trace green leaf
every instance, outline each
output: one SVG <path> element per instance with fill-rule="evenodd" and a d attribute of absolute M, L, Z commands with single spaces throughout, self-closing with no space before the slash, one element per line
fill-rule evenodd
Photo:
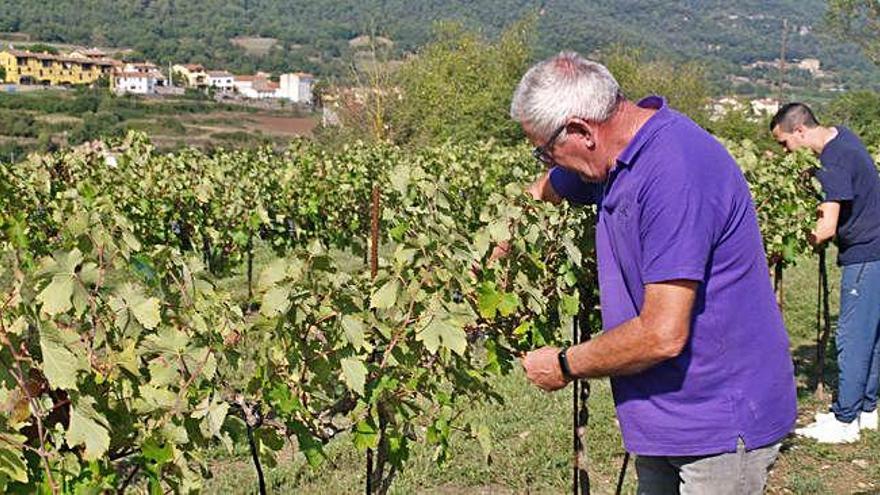
<path fill-rule="evenodd" d="M 576 266 L 581 266 L 582 260 L 582 255 L 581 250 L 577 248 L 574 244 L 570 238 L 564 238 L 562 243 L 569 257 Z"/>
<path fill-rule="evenodd" d="M 213 436 L 217 436 L 220 432 L 227 415 L 230 406 L 227 402 L 217 399 L 216 401 L 212 402 L 208 409 L 208 413 L 206 417 L 207 425 L 209 427 L 209 431 Z"/>
<path fill-rule="evenodd" d="M 4 434 L 4 442 L 2 447 L 0 447 L 0 473 L 4 474 L 10 479 L 22 483 L 28 482 L 27 467 L 24 457 L 24 444 L 28 439 L 22 435 L 8 434 Z M 7 448 L 15 445 L 12 444 L 18 445 L 13 448 Z"/>
<path fill-rule="evenodd" d="M 498 293 L 493 284 L 484 284 L 480 286 L 478 293 L 478 311 L 483 318 L 490 319 L 494 318 L 498 309 L 498 307 L 502 301 L 502 295 Z"/>
<path fill-rule="evenodd" d="M 498 312 L 503 316 L 509 316 L 515 313 L 519 306 L 520 300 L 516 293 L 507 292 L 502 295 L 497 307 Z"/>
<path fill-rule="evenodd" d="M 488 227 L 488 231 L 491 241 L 498 242 L 510 240 L 510 229 L 508 221 L 505 218 L 491 223 Z"/>
<path fill-rule="evenodd" d="M 261 271 L 258 281 L 257 287 L 262 290 L 268 289 L 284 279 L 286 274 L 287 266 L 287 262 L 284 258 L 279 258 L 274 260 Z"/>
<path fill-rule="evenodd" d="M 460 356 L 465 354 L 467 347 L 467 339 L 465 331 L 463 329 L 449 325 L 445 329 L 442 335 L 442 344 Z"/>
<path fill-rule="evenodd" d="M 472 431 L 478 442 L 483 453 L 485 462 L 489 461 L 492 451 L 493 443 L 490 430 L 487 425 L 483 423 L 480 423 L 476 425 L 472 425 Z"/>
<path fill-rule="evenodd" d="M 154 439 L 150 438 L 143 445 L 141 449 L 144 458 L 160 465 L 168 463 L 173 457 L 173 450 L 171 444 L 167 442 L 160 446 Z"/>
<path fill-rule="evenodd" d="M 564 316 L 573 316 L 577 314 L 579 309 L 579 297 L 576 291 L 575 295 L 562 294 L 560 298 L 560 309 Z"/>
<path fill-rule="evenodd" d="M 289 306 L 288 296 L 289 292 L 287 288 L 281 287 L 273 287 L 264 295 L 260 309 L 260 313 L 265 316 L 271 318 L 279 315 L 287 310 Z"/>
<path fill-rule="evenodd" d="M 71 298 L 73 294 L 74 286 L 74 280 L 71 274 L 61 273 L 53 277 L 51 283 L 44 288 L 37 297 L 37 301 L 42 303 L 42 311 L 51 316 L 66 312 L 72 308 Z"/>
<path fill-rule="evenodd" d="M 180 379 L 180 375 L 177 366 L 170 365 L 166 359 L 162 358 L 158 358 L 151 361 L 148 366 L 150 378 L 149 383 L 156 387 L 163 387 L 178 382 Z"/>
<path fill-rule="evenodd" d="M 189 343 L 190 339 L 185 333 L 178 329 L 170 326 L 161 328 L 156 334 L 147 335 L 143 343 L 143 350 L 147 352 L 155 352 L 166 355 L 178 355 L 184 351 Z"/>
<path fill-rule="evenodd" d="M 371 421 L 367 420 L 363 420 L 356 424 L 354 431 L 354 445 L 360 450 L 365 450 L 369 448 L 374 449 L 378 447 L 379 441 L 379 433 Z"/>
<path fill-rule="evenodd" d="M 457 354 L 462 356 L 466 352 L 467 344 L 466 334 L 463 329 L 444 319 L 435 316 L 426 327 L 416 334 L 416 340 L 422 341 L 426 348 L 431 354 L 435 354 L 441 345 L 451 350 Z"/>
<path fill-rule="evenodd" d="M 342 358 L 341 363 L 343 379 L 350 389 L 364 397 L 364 389 L 366 380 L 367 370 L 362 360 L 355 358 Z"/>
<path fill-rule="evenodd" d="M 396 302 L 399 289 L 399 282 L 395 279 L 391 279 L 381 287 L 372 295 L 370 304 L 371 308 L 382 309 L 387 309 L 393 307 Z"/>
<path fill-rule="evenodd" d="M 298 448 L 306 457 L 311 467 L 316 467 L 320 465 L 324 457 L 323 446 L 311 433 L 307 428 L 300 423 L 294 421 L 291 425 L 292 429 L 297 437 Z"/>
<path fill-rule="evenodd" d="M 43 372 L 52 388 L 56 389 L 73 390 L 77 389 L 77 372 L 84 368 L 80 359 L 66 347 L 67 342 L 60 330 L 48 323 L 42 326 L 40 330 L 40 344 L 43 361 Z"/>
<path fill-rule="evenodd" d="M 341 320 L 341 324 L 343 328 L 346 339 L 355 349 L 359 350 L 364 347 L 365 325 L 362 319 L 352 315 L 345 315 Z"/>
<path fill-rule="evenodd" d="M 78 445 L 85 445 L 85 451 L 83 457 L 87 460 L 98 460 L 108 451 L 110 439 L 106 426 L 107 420 L 94 410 L 94 399 L 90 397 L 81 397 L 76 400 L 70 414 L 70 422 L 66 437 L 67 445 L 72 448 Z"/>
<path fill-rule="evenodd" d="M 302 409 L 301 401 L 297 397 L 293 395 L 290 389 L 286 384 L 280 383 L 276 383 L 270 390 L 268 394 L 269 401 L 273 408 L 279 413 L 286 416 Z"/>
<path fill-rule="evenodd" d="M 141 325 L 148 329 L 153 329 L 160 323 L 160 301 L 156 298 L 150 298 L 137 302 L 135 305 L 131 306 L 131 310 L 135 317 Z"/>

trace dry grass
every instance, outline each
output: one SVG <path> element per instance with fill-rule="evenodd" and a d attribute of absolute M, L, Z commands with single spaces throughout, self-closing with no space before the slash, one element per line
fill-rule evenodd
<path fill-rule="evenodd" d="M 266 56 L 277 44 L 279 39 L 266 37 L 237 37 L 230 39 L 230 42 L 244 49 L 248 54 L 256 56 Z"/>

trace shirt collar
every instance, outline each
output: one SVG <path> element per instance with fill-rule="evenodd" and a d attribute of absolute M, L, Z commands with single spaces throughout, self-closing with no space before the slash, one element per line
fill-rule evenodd
<path fill-rule="evenodd" d="M 636 104 L 640 107 L 653 109 L 657 110 L 640 128 L 627 146 L 620 154 L 617 158 L 618 164 L 632 165 L 638 153 L 641 149 L 652 137 L 656 132 L 670 122 L 673 116 L 673 112 L 669 108 L 665 99 L 660 96 L 652 95 L 641 100 Z"/>

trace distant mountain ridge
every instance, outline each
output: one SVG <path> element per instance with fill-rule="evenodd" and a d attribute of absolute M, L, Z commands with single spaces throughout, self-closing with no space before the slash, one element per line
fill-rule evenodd
<path fill-rule="evenodd" d="M 4 0 L 0 5 L 0 31 L 27 33 L 40 40 L 93 45 L 130 47 L 158 63 L 187 61 L 239 71 L 302 69 L 324 75 L 344 73 L 352 48 L 347 41 L 372 31 L 390 36 L 399 52 L 414 50 L 431 39 L 431 22 L 451 18 L 492 35 L 529 13 L 539 12 L 537 55 L 542 56 L 564 48 L 589 52 L 612 43 L 635 44 L 652 51 L 686 59 L 698 58 L 723 71 L 735 72 L 747 63 L 779 57 L 783 19 L 788 19 L 787 59 L 818 58 L 826 68 L 867 82 L 876 78 L 877 72 L 854 47 L 826 38 L 821 32 L 824 0 L 683 0 L 566 0 L 525 1 L 521 0 L 288 0 L 42 0 Z M 247 37 L 277 39 L 264 41 L 259 49 L 248 49 Z"/>

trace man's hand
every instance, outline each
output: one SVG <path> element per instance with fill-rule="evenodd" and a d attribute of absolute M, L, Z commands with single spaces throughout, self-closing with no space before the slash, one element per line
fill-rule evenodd
<path fill-rule="evenodd" d="M 553 347 L 545 347 L 528 353 L 522 358 L 522 365 L 526 373 L 527 377 L 533 384 L 546 391 L 553 391 L 558 390 L 566 386 L 568 382 L 563 375 L 559 364 L 558 357 L 560 349 Z"/>
<path fill-rule="evenodd" d="M 536 200 L 541 201 L 546 201 L 555 204 L 561 203 L 562 199 L 553 187 L 549 179 L 550 175 L 549 171 L 543 174 L 526 188 L 526 193 Z"/>
<path fill-rule="evenodd" d="M 510 243 L 507 241 L 500 241 L 493 249 L 488 260 L 489 265 L 496 261 L 507 257 L 510 251 Z"/>
<path fill-rule="evenodd" d="M 808 237 L 810 244 L 816 247 L 834 238 L 836 232 L 841 206 L 839 202 L 833 201 L 828 201 L 820 204 L 817 208 L 816 214 L 817 218 L 816 228 L 811 233 Z"/>

